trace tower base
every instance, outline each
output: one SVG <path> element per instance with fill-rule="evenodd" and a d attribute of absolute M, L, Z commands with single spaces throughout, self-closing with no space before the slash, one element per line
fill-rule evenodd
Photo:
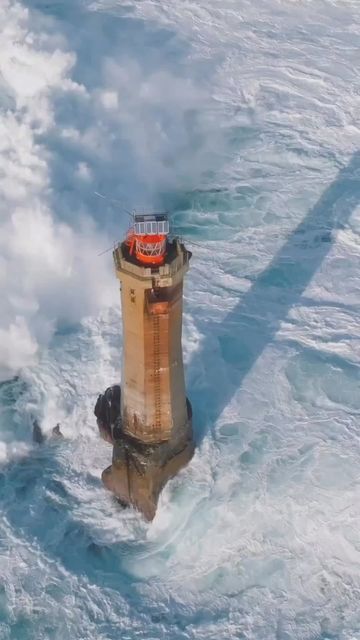
<path fill-rule="evenodd" d="M 139 510 L 147 520 L 151 521 L 155 515 L 158 501 L 161 491 L 169 479 L 175 476 L 192 458 L 194 451 L 194 446 L 191 421 L 192 415 L 190 404 L 187 400 L 188 412 L 188 420 L 181 433 L 176 439 L 153 445 L 147 445 L 123 433 L 121 425 L 120 406 L 121 388 L 116 385 L 106 390 L 98 399 L 95 409 L 95 413 L 100 433 L 105 440 L 113 444 L 113 455 L 112 464 L 102 472 L 102 480 L 104 484 L 118 499 L 123 506 L 132 506 Z"/>

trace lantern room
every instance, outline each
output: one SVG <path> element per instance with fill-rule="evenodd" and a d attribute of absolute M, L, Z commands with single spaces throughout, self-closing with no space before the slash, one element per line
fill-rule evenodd
<path fill-rule="evenodd" d="M 134 256 L 141 263 L 147 265 L 159 265 L 163 263 L 166 255 L 167 239 L 169 232 L 169 222 L 167 214 L 135 214 L 133 226 L 128 233 L 126 243 L 128 244 L 130 255 Z"/>

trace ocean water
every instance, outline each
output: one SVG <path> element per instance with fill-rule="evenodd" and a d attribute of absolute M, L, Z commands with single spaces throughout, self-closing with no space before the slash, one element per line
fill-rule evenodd
<path fill-rule="evenodd" d="M 360 640 L 360 283 L 360 157 L 359 96 L 360 5 L 357 0 L 2 0 L 0 7 L 0 409 L 0 640 L 231 640 Z M 111 448 L 98 437 L 92 409 L 98 393 L 121 378 L 121 311 L 108 248 L 126 232 L 129 208 L 169 208 L 174 228 L 193 250 L 192 266 L 186 280 L 183 342 L 188 392 L 193 404 L 197 449 L 192 463 L 164 488 L 155 520 L 149 525 L 133 510 L 122 511 L 102 487 L 99 474 L 111 461 Z M 60 421 L 65 441 L 33 445 L 30 424 L 36 417 L 46 433 Z"/>

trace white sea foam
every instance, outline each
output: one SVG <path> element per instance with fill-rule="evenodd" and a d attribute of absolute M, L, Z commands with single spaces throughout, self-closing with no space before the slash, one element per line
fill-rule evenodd
<path fill-rule="evenodd" d="M 0 293 L 2 301 L 0 324 L 0 377 L 4 379 L 18 372 L 20 368 L 34 362 L 40 345 L 47 344 L 59 322 L 76 322 L 87 312 L 95 311 L 111 298 L 111 289 L 107 286 L 109 271 L 103 262 L 94 263 L 94 256 L 104 241 L 80 207 L 73 211 L 73 226 L 56 219 L 52 202 L 51 170 L 52 154 L 40 141 L 51 134 L 57 125 L 54 110 L 54 99 L 62 95 L 71 100 L 72 95 L 81 92 L 81 87 L 69 79 L 75 56 L 58 48 L 61 38 L 54 42 L 45 32 L 38 36 L 32 32 L 32 20 L 28 11 L 19 3 L 5 2 L 0 9 L 1 34 L 0 39 L 1 55 L 0 68 L 2 108 L 0 114 L 1 150 L 0 160 L 1 182 L 1 254 Z"/>
<path fill-rule="evenodd" d="M 11 280 L 12 301 L 3 314 L 14 326 L 3 325 L 7 352 L 1 357 L 5 372 L 22 365 L 25 385 L 14 404 L 3 389 L 1 467 L 6 483 L 2 487 L 5 606 L 1 631 L 8 637 L 10 624 L 19 624 L 17 638 L 29 637 L 35 619 L 38 637 L 65 638 L 167 638 L 277 640 L 353 639 L 359 637 L 359 437 L 359 212 L 356 178 L 360 137 L 357 119 L 359 76 L 357 61 L 360 13 L 354 2 L 217 2 L 97 2 L 59 6 L 51 19 L 47 3 L 37 0 L 38 13 L 29 13 L 18 3 L 2 13 L 6 90 L 2 90 L 2 123 L 12 145 L 4 159 L 5 229 L 11 227 L 15 253 L 5 257 L 6 270 L 20 259 L 16 286 Z M 117 294 L 106 258 L 94 265 L 94 223 L 90 223 L 89 183 L 132 198 L 144 178 L 139 196 L 161 201 L 165 190 L 175 208 L 176 225 L 203 246 L 196 245 L 185 292 L 184 345 L 189 394 L 193 403 L 199 447 L 191 464 L 164 489 L 154 522 L 147 526 L 136 513 L 121 511 L 101 486 L 99 476 L 111 459 L 111 449 L 98 439 L 92 410 L 96 394 L 119 378 L 121 341 L 119 311 L 106 309 L 87 318 L 93 298 L 102 306 Z M 60 420 L 66 440 L 60 446 L 48 443 L 41 450 L 31 445 L 31 416 L 38 417 L 46 433 Z M 66 304 L 65 321 L 81 319 L 79 327 L 52 334 Z M 31 245 L 25 241 L 34 230 L 25 223 L 24 203 L 40 229 Z M 77 255 L 80 262 L 79 277 L 63 273 Z M 24 263 L 30 267 L 31 295 L 23 287 Z M 47 343 L 36 366 L 28 366 L 40 344 Z M 19 73 L 25 59 L 33 76 L 31 83 Z M 96 55 L 89 63 L 89 41 L 97 42 Z M 24 158 L 19 176 L 14 148 Z M 22 450 L 21 464 L 11 455 L 12 448 Z M 51 174 L 47 162 L 50 153 L 57 170 Z M 218 115 L 219 131 L 213 134 L 214 111 Z M 202 166 L 213 172 L 211 180 L 202 174 Z M 337 175 L 340 168 L 348 166 L 350 174 Z M 21 347 L 9 350 L 10 337 Z M 218 144 L 221 166 L 213 157 Z M 50 249 L 37 261 L 44 244 Z M 317 201 L 330 186 L 323 204 Z M 20 307 L 19 321 L 12 310 Z"/>

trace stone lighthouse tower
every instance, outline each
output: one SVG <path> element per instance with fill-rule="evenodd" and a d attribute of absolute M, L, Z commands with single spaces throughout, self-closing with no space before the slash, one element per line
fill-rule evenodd
<path fill-rule="evenodd" d="M 174 476 L 192 457 L 194 449 L 191 420 L 191 406 L 186 397 L 181 341 L 182 317 L 183 279 L 188 268 L 191 254 L 179 240 L 169 238 L 169 222 L 166 215 L 134 215 L 133 226 L 124 241 L 116 247 L 113 254 L 116 274 L 121 284 L 123 339 L 122 385 L 108 388 L 98 399 L 95 409 L 100 432 L 104 438 L 113 444 L 113 464 L 103 472 L 103 482 L 124 505 L 133 505 L 149 519 L 154 517 L 160 491 L 170 477 Z"/>

